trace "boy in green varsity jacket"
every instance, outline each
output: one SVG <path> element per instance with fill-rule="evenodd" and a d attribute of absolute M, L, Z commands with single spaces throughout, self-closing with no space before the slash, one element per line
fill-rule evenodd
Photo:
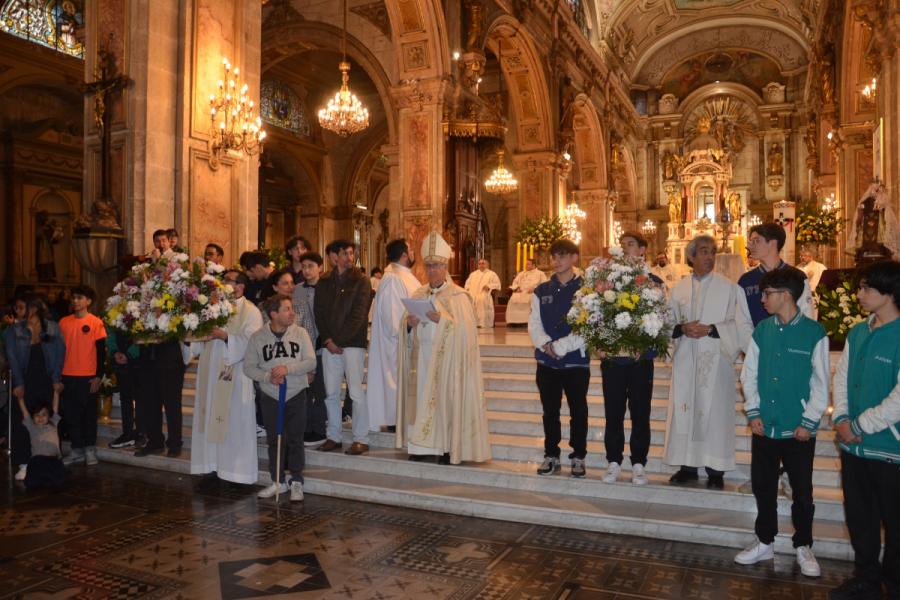
<path fill-rule="evenodd" d="M 884 261 L 864 266 L 859 275 L 861 287 L 858 296 L 861 307 L 870 314 L 867 320 L 854 325 L 849 334 L 835 372 L 833 417 L 841 450 L 841 475 L 847 527 L 855 554 L 855 567 L 853 577 L 828 593 L 831 600 L 882 597 L 882 582 L 886 586 L 888 600 L 900 600 L 900 383 L 900 262 Z M 883 562 L 879 565 L 883 525 L 885 540 Z"/>
<path fill-rule="evenodd" d="M 765 272 L 760 281 L 761 301 L 770 317 L 760 322 L 755 329 L 746 354 L 741 376 L 746 410 L 752 431 L 751 464 L 752 486 L 758 509 L 755 530 L 758 539 L 734 558 L 738 564 L 751 564 L 774 557 L 774 543 L 778 530 L 777 500 L 779 481 L 779 466 L 783 463 L 793 489 L 792 519 L 795 531 L 793 544 L 802 574 L 811 577 L 821 576 L 820 568 L 811 550 L 813 540 L 812 527 L 814 513 L 812 476 L 818 425 L 829 403 L 830 363 L 828 339 L 824 327 L 798 311 L 798 301 L 803 295 L 806 276 L 792 266 Z"/>

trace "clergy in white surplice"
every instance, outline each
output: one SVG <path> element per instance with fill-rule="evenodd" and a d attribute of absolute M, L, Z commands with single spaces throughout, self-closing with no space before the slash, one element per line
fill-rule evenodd
<path fill-rule="evenodd" d="M 682 468 L 669 479 L 671 484 L 682 484 L 698 479 L 697 467 L 705 467 L 708 478 L 707 488 L 722 489 L 724 472 L 735 470 L 735 361 L 749 342 L 754 327 L 745 312 L 738 309 L 743 290 L 728 279 L 714 272 L 716 253 L 716 239 L 706 235 L 698 235 L 687 245 L 686 254 L 694 269 L 693 274 L 684 278 L 670 291 L 669 305 L 673 325 L 674 353 L 668 407 L 665 447 L 663 463 Z"/>
<path fill-rule="evenodd" d="M 506 324 L 528 324 L 532 302 L 532 295 L 536 287 L 548 280 L 547 274 L 537 269 L 535 260 L 526 258 L 525 271 L 518 273 L 510 288 L 513 292 L 508 304 L 506 314 Z"/>
<path fill-rule="evenodd" d="M 243 373 L 243 360 L 250 337 L 264 325 L 261 313 L 243 294 L 250 281 L 243 272 L 230 270 L 224 274 L 223 284 L 232 286 L 236 297 L 234 314 L 225 329 L 214 329 L 208 341 L 182 345 L 185 365 L 199 355 L 199 363 L 192 429 L 191 474 L 204 474 L 203 486 L 215 481 L 215 476 L 226 481 L 243 484 L 256 484 L 258 476 L 257 438 L 253 382 Z"/>
<path fill-rule="evenodd" d="M 471 296 L 448 277 L 448 264 L 452 249 L 437 233 L 433 232 L 424 241 L 421 254 L 428 283 L 413 294 L 412 299 L 425 300 L 431 303 L 421 320 L 405 311 L 401 318 L 402 343 L 398 345 L 398 397 L 395 448 L 407 447 L 411 461 L 423 460 L 430 455 L 438 456 L 438 464 L 458 464 L 462 461 L 483 462 L 491 458 L 479 347 Z"/>
<path fill-rule="evenodd" d="M 490 328 L 494 327 L 494 303 L 492 291 L 501 289 L 501 282 L 496 273 L 489 269 L 489 262 L 483 258 L 478 261 L 478 270 L 471 273 L 465 284 L 465 290 L 472 296 L 474 303 L 474 309 L 477 327 Z"/>
<path fill-rule="evenodd" d="M 385 270 L 385 274 L 380 282 L 373 306 L 366 388 L 370 431 L 380 431 L 383 426 L 390 428 L 396 425 L 397 403 L 397 346 L 402 331 L 405 335 L 405 324 L 399 323 L 405 309 L 402 300 L 410 297 L 422 285 L 410 270 L 416 260 L 414 251 L 403 238 L 387 243 L 386 250 L 388 259 L 391 263 Z"/>

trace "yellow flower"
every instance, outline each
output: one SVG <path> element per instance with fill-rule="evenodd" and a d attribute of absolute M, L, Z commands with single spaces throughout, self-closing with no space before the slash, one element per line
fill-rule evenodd
<path fill-rule="evenodd" d="M 170 310 L 175 308 L 175 303 L 172 301 L 170 299 L 167 303 L 166 301 L 166 308 Z"/>
<path fill-rule="evenodd" d="M 144 328 L 141 321 L 135 321 L 135 322 L 133 326 L 133 331 L 139 332 L 144 330 Z"/>
<path fill-rule="evenodd" d="M 639 302 L 640 298 L 640 296 L 635 294 L 631 294 L 631 300 L 636 304 Z"/>

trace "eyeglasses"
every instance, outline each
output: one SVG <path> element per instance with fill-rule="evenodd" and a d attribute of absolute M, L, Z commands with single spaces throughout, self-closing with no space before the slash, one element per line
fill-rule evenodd
<path fill-rule="evenodd" d="M 235 279 L 225 278 L 224 280 L 223 278 L 223 283 L 232 284 L 236 284 L 238 283 Z"/>
<path fill-rule="evenodd" d="M 754 245 L 766 242 L 765 238 L 759 237 L 755 237 L 757 238 L 752 238 L 748 240 L 748 244 L 750 245 Z"/>
<path fill-rule="evenodd" d="M 765 299 L 768 299 L 771 294 L 775 294 L 782 293 L 787 291 L 789 290 L 770 290 L 766 291 L 760 292 Z"/>

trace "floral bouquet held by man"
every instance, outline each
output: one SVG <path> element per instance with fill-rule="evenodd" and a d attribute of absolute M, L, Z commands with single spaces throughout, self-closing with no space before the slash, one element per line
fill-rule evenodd
<path fill-rule="evenodd" d="M 192 339 L 203 339 L 209 336 L 213 328 L 224 328 L 235 311 L 231 286 L 223 285 L 220 279 L 225 270 L 223 266 L 198 258 L 192 261 L 186 254 L 175 254 L 171 259 L 163 258 L 133 266 L 131 275 L 113 288 L 114 295 L 108 299 L 103 317 L 104 323 L 140 343 Z"/>
<path fill-rule="evenodd" d="M 667 354 L 672 326 L 669 322 L 669 314 L 664 287 L 650 280 L 650 266 L 641 259 L 626 256 L 621 248 L 610 248 L 611 258 L 595 258 L 585 272 L 583 286 L 575 295 L 572 307 L 567 316 L 572 331 L 583 338 L 591 355 L 601 351 L 610 357 L 639 357 L 649 350 L 656 350 L 661 357 Z"/>

